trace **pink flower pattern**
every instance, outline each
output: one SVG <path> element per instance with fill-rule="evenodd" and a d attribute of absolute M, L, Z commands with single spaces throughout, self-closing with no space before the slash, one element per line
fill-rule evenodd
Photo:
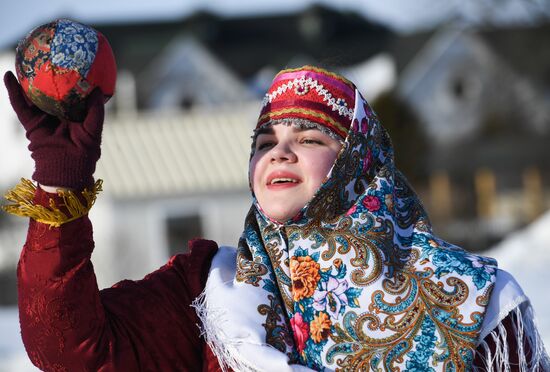
<path fill-rule="evenodd" d="M 374 212 L 379 210 L 381 205 L 380 200 L 376 197 L 371 195 L 367 195 L 363 200 L 362 203 L 369 211 Z"/>
<path fill-rule="evenodd" d="M 305 323 L 301 314 L 300 313 L 296 313 L 293 318 L 290 319 L 291 326 L 294 334 L 294 339 L 299 353 L 302 353 L 305 347 L 306 340 L 309 338 L 309 324 Z"/>

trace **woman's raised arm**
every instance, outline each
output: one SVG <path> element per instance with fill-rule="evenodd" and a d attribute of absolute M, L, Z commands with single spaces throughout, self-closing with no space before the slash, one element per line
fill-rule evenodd
<path fill-rule="evenodd" d="M 99 89 L 89 97 L 87 115 L 83 122 L 73 122 L 46 114 L 28 101 L 14 75 L 9 72 L 4 78 L 12 106 L 25 129 L 35 166 L 33 179 L 40 184 L 54 187 L 36 187 L 31 181 L 24 181 L 7 196 L 16 203 L 6 208 L 15 214 L 31 217 L 27 238 L 18 266 L 18 286 L 21 333 L 27 353 L 34 364 L 44 371 L 74 371 L 201 370 L 206 349 L 197 326 L 198 319 L 190 304 L 200 293 L 205 284 L 211 259 L 218 248 L 214 242 L 202 240 L 193 243 L 191 254 L 174 256 L 166 265 L 139 281 L 124 281 L 108 289 L 99 291 L 90 257 L 94 248 L 92 225 L 87 215 L 101 186 L 99 182 L 94 183 L 93 174 L 100 152 L 101 135 L 104 117 L 103 97 Z"/>

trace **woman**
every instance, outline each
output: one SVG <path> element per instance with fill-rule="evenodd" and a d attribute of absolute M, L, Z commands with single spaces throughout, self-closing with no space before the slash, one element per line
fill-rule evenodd
<path fill-rule="evenodd" d="M 88 115 L 82 124 L 49 117 L 27 102 L 13 74 L 4 77 L 12 104 L 26 130 L 36 167 L 33 177 L 40 187 L 28 183 L 15 189 L 9 197 L 18 203 L 10 211 L 31 217 L 28 236 L 19 265 L 19 304 L 23 339 L 31 360 L 44 370 L 214 370 L 230 368 L 236 370 L 416 370 L 421 371 L 504 370 L 544 370 L 549 362 L 532 321 L 530 304 L 515 281 L 491 259 L 473 255 L 434 236 L 425 211 L 403 175 L 394 167 L 392 147 L 386 132 L 355 86 L 341 76 L 310 66 L 279 72 L 265 97 L 253 140 L 249 178 L 254 199 L 237 249 L 217 246 L 214 242 L 203 240 L 190 241 L 191 254 L 174 256 L 168 264 L 138 282 L 124 281 L 99 292 L 90 260 L 93 245 L 91 224 L 86 215 L 101 186 L 92 177 L 99 154 L 103 114 L 102 95 L 97 91 L 89 98 Z"/>

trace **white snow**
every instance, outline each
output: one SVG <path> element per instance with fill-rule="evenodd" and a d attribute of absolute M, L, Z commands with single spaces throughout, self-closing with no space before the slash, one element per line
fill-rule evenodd
<path fill-rule="evenodd" d="M 368 101 L 372 102 L 381 94 L 392 89 L 395 86 L 397 77 L 395 62 L 391 56 L 385 53 L 381 53 L 361 63 L 341 71 L 349 80 L 353 81 L 361 93 L 363 93 Z"/>
<path fill-rule="evenodd" d="M 36 367 L 33 366 L 26 354 L 21 339 L 17 309 L 14 307 L 5 308 L 0 307 L 0 372 L 22 372 L 39 371 Z"/>
<path fill-rule="evenodd" d="M 499 267 L 511 273 L 522 287 L 525 293 L 530 299 L 534 307 L 540 332 L 546 346 L 550 345 L 550 292 L 548 288 L 550 281 L 550 210 L 534 222 L 522 230 L 512 234 L 507 238 L 484 254 L 497 259 Z"/>

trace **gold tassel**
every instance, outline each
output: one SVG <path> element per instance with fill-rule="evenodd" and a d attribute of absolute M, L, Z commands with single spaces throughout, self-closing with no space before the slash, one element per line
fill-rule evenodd
<path fill-rule="evenodd" d="M 84 189 L 81 193 L 86 202 L 86 206 L 79 200 L 74 191 L 70 190 L 58 190 L 57 193 L 64 200 L 61 206 L 67 209 L 68 215 L 62 211 L 55 204 L 53 199 L 49 199 L 49 208 L 41 205 L 34 205 L 33 200 L 36 191 L 36 187 L 31 180 L 22 178 L 20 183 L 14 188 L 8 191 L 4 197 L 13 204 L 2 206 L 2 209 L 8 213 L 23 217 L 29 217 L 41 223 L 47 224 L 51 227 L 59 227 L 63 224 L 77 219 L 87 214 L 96 201 L 97 194 L 102 191 L 102 185 L 103 181 L 100 179 L 96 181 L 91 190 Z"/>

